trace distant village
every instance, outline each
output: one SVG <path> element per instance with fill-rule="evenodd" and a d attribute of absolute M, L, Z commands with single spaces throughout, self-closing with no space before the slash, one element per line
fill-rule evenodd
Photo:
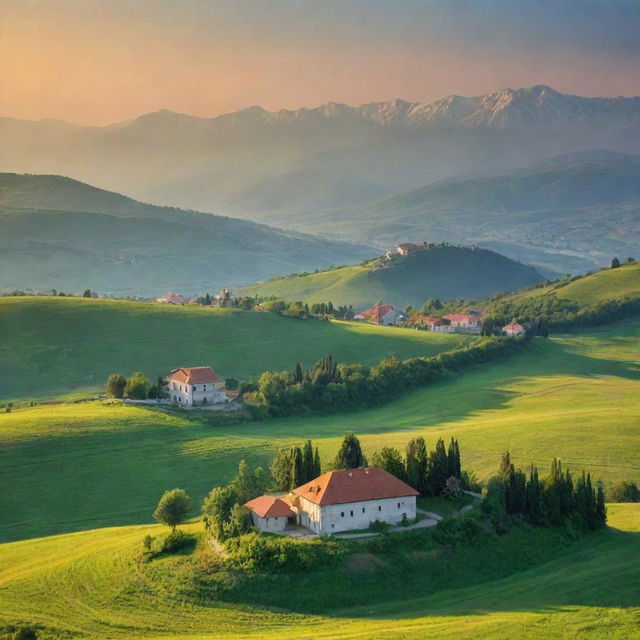
<path fill-rule="evenodd" d="M 482 320 L 485 314 L 481 311 L 469 310 L 464 313 L 451 313 L 440 315 L 415 312 L 410 314 L 379 301 L 368 309 L 344 317 L 344 319 L 370 323 L 382 326 L 392 326 L 407 327 L 440 333 L 480 334 L 482 330 Z M 194 304 L 217 307 L 231 306 L 233 299 L 232 292 L 224 287 L 219 293 L 213 296 L 209 294 L 188 299 L 179 294 L 167 293 L 156 299 L 160 303 L 177 305 Z M 406 257 L 411 254 L 428 249 L 431 245 L 427 242 L 421 243 L 403 243 L 385 253 L 382 259 L 388 261 L 398 257 Z M 502 328 L 502 333 L 507 336 L 516 337 L 526 334 L 526 328 L 513 320 Z M 325 309 L 326 305 L 322 303 L 320 312 L 315 314 L 313 309 L 309 311 L 310 315 L 326 315 Z M 261 305 L 257 305 L 253 310 L 267 310 Z"/>

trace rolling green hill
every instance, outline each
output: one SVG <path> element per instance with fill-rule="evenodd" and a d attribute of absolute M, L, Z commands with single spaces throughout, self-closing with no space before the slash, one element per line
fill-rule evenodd
<path fill-rule="evenodd" d="M 239 424 L 218 424 L 192 413 L 167 413 L 151 408 L 94 403 L 35 406 L 0 414 L 0 466 L 7 474 L 10 490 L 0 492 L 0 540 L 13 540 L 97 527 L 151 522 L 151 508 L 165 489 L 180 486 L 199 502 L 211 488 L 230 479 L 241 459 L 266 465 L 279 447 L 311 438 L 319 447 L 324 469 L 331 463 L 346 431 L 357 432 L 368 455 L 384 446 L 404 447 L 410 438 L 422 434 L 431 448 L 438 438 L 459 438 L 464 465 L 484 480 L 494 473 L 500 452 L 507 449 L 525 466 L 533 462 L 545 473 L 553 455 L 575 470 L 590 469 L 595 479 L 607 482 L 637 478 L 640 471 L 640 448 L 637 441 L 638 398 L 640 394 L 640 323 L 629 321 L 589 333 L 535 340 L 526 351 L 505 361 L 484 365 L 453 379 L 405 395 L 383 407 L 339 415 L 300 417 Z"/>
<path fill-rule="evenodd" d="M 356 323 L 305 321 L 274 314 L 189 306 L 180 308 L 162 304 L 95 299 L 48 297 L 0 297 L 0 334 L 11 337 L 0 344 L 0 377 L 3 381 L 0 399 L 39 398 L 90 390 L 102 390 L 109 373 L 121 372 L 127 375 L 136 370 L 144 370 L 151 379 L 177 366 L 211 365 L 222 376 L 245 378 L 258 375 L 263 371 L 291 368 L 299 361 L 309 366 L 329 352 L 342 361 L 373 364 L 392 352 L 402 357 L 433 354 L 470 340 L 464 336 L 446 336 L 400 329 L 392 329 Z"/>
<path fill-rule="evenodd" d="M 245 284 L 259 278 L 310 268 L 327 267 L 347 259 L 357 260 L 371 255 L 371 249 L 350 244 L 325 240 L 303 234 L 284 231 L 251 222 L 191 211 L 149 205 L 60 176 L 0 174 L 0 291 L 18 289 L 82 291 L 87 288 L 107 293 L 154 296 L 173 290 L 189 295 L 226 286 Z"/>
<path fill-rule="evenodd" d="M 232 583 L 220 599 L 207 591 L 203 581 L 195 579 L 191 557 L 178 554 L 146 564 L 137 562 L 143 536 L 165 533 L 157 526 L 100 529 L 83 533 L 0 545 L 0 622 L 36 624 L 50 633 L 83 638 L 180 638 L 195 640 L 222 638 L 299 638 L 396 640 L 421 637 L 468 640 L 536 639 L 561 637 L 594 640 L 629 640 L 638 636 L 640 567 L 633 560 L 640 552 L 640 505 L 610 505 L 608 530 L 592 534 L 572 543 L 551 531 L 518 532 L 483 543 L 483 548 L 457 548 L 438 554 L 417 551 L 403 558 L 363 553 L 353 555 L 346 568 L 255 578 L 270 584 L 263 597 L 289 594 L 290 606 L 275 609 L 248 603 L 228 601 L 235 596 Z M 329 607 L 318 601 L 318 594 L 343 594 L 349 602 Z M 343 584 L 358 584 L 349 591 L 341 591 Z M 306 607 L 297 604 L 306 595 Z"/>
<path fill-rule="evenodd" d="M 380 300 L 401 308 L 411 305 L 419 307 L 429 298 L 453 299 L 462 297 L 476 299 L 499 291 L 514 290 L 531 285 L 544 279 L 535 269 L 490 251 L 452 246 L 434 245 L 425 250 L 413 253 L 404 258 L 397 256 L 385 263 L 378 259 L 358 265 L 347 266 L 311 274 L 294 275 L 269 281 L 243 288 L 241 293 L 266 297 L 274 296 L 292 301 L 301 300 L 308 302 L 332 301 L 336 305 L 353 305 L 354 309 L 362 309 Z"/>

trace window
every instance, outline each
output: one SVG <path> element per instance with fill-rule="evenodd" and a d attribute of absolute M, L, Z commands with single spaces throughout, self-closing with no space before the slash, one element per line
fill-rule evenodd
<path fill-rule="evenodd" d="M 332 530 L 335 526 L 334 524 L 331 524 L 331 525 Z"/>
<path fill-rule="evenodd" d="M 203 391 L 206 391 L 206 385 L 203 385 Z"/>
<path fill-rule="evenodd" d="M 341 517 L 344 517 L 344 512 L 341 512 Z"/>
<path fill-rule="evenodd" d="M 381 506 L 378 506 L 378 511 L 381 511 Z"/>
<path fill-rule="evenodd" d="M 400 508 L 401 508 L 401 503 L 397 503 L 397 507 Z"/>
<path fill-rule="evenodd" d="M 273 519 L 277 522 L 278 521 L 278 517 L 276 517 Z"/>
<path fill-rule="evenodd" d="M 193 391 L 196 391 L 196 385 L 193 385 Z"/>
<path fill-rule="evenodd" d="M 365 509 L 363 506 L 362 511 L 362 513 L 365 513 Z"/>
<path fill-rule="evenodd" d="M 352 509 L 350 512 L 350 516 L 352 517 L 354 516 L 354 512 Z"/>

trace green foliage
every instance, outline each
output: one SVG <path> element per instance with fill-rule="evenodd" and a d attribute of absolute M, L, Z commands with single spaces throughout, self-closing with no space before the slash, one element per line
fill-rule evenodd
<path fill-rule="evenodd" d="M 123 398 L 127 382 L 126 378 L 120 374 L 113 374 L 109 376 L 107 383 L 107 389 L 108 395 L 114 398 Z"/>
<path fill-rule="evenodd" d="M 152 550 L 152 548 L 154 537 L 149 534 L 148 534 L 144 536 L 142 543 L 143 548 L 146 553 L 150 553 Z"/>
<path fill-rule="evenodd" d="M 640 488 L 637 483 L 629 481 L 622 481 L 612 485 L 612 486 L 607 489 L 607 498 L 609 502 L 640 502 Z"/>
<path fill-rule="evenodd" d="M 441 544 L 453 547 L 464 544 L 470 544 L 475 542 L 484 534 L 481 526 L 475 517 L 471 516 L 463 516 L 461 517 L 445 518 L 439 521 L 434 529 L 433 534 L 434 540 Z"/>
<path fill-rule="evenodd" d="M 191 501 L 187 493 L 181 489 L 174 489 L 165 492 L 161 498 L 156 509 L 153 514 L 154 517 L 159 523 L 171 526 L 174 532 L 177 525 L 181 524 L 186 518 L 191 508 Z"/>
<path fill-rule="evenodd" d="M 124 391 L 125 396 L 132 399 L 146 399 L 148 396 L 149 390 L 151 386 L 150 382 L 146 376 L 141 372 L 134 372 L 127 381 Z"/>
<path fill-rule="evenodd" d="M 345 469 L 353 469 L 366 466 L 367 462 L 362 450 L 359 440 L 356 435 L 352 433 L 346 435 L 336 456 L 334 463 L 334 468 L 338 470 Z"/>
<path fill-rule="evenodd" d="M 569 469 L 563 470 L 561 462 L 554 459 L 551 465 L 551 472 L 543 481 L 539 479 L 537 469 L 533 465 L 528 477 L 511 462 L 510 454 L 506 452 L 502 457 L 498 475 L 491 480 L 488 485 L 486 498 L 482 506 L 499 533 L 509 530 L 511 522 L 522 517 L 534 526 L 572 526 L 592 530 L 604 527 L 606 523 L 606 511 L 602 487 L 593 488 L 590 474 L 583 472 L 575 483 Z"/>
<path fill-rule="evenodd" d="M 372 532 L 383 534 L 387 534 L 390 530 L 390 526 L 388 522 L 376 519 L 370 523 L 369 528 Z"/>
<path fill-rule="evenodd" d="M 406 476 L 405 463 L 401 453 L 396 447 L 383 447 L 380 451 L 376 451 L 372 456 L 371 461 L 372 466 L 382 468 L 392 475 L 406 482 Z"/>
<path fill-rule="evenodd" d="M 236 390 L 238 389 L 240 384 L 238 380 L 235 378 L 230 377 L 225 379 L 225 387 L 229 390 Z"/>
<path fill-rule="evenodd" d="M 611 262 L 610 268 L 613 269 L 620 267 L 620 260 L 616 257 L 614 257 Z"/>
<path fill-rule="evenodd" d="M 304 572 L 320 568 L 329 568 L 337 566 L 342 560 L 345 552 L 345 546 L 338 542 L 321 540 L 301 541 L 286 537 L 263 536 L 255 532 L 227 540 L 226 546 L 233 564 L 240 568 L 253 571 L 259 570 L 264 571 Z"/>
<path fill-rule="evenodd" d="M 250 531 L 253 527 L 249 511 L 243 505 L 252 499 L 264 493 L 267 487 L 269 480 L 261 466 L 253 471 L 243 459 L 239 464 L 237 474 L 227 485 L 212 489 L 204 501 L 202 513 L 205 526 L 209 534 L 220 540 L 225 540 Z"/>
<path fill-rule="evenodd" d="M 180 530 L 174 530 L 163 539 L 160 549 L 161 553 L 171 554 L 179 552 L 184 550 L 191 549 L 195 546 L 196 540 L 194 535 Z"/>

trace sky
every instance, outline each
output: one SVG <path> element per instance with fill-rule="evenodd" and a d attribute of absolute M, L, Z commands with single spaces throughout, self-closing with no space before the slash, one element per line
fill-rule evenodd
<path fill-rule="evenodd" d="M 257 104 L 269 109 L 312 107 L 328 101 L 356 104 L 400 98 L 412 101 L 429 101 L 449 94 L 478 95 L 502 89 L 547 84 L 562 92 L 591 96 L 640 95 L 640 0 L 216 0 L 0 0 L 0 116 L 32 119 L 57 118 L 81 124 L 109 124 L 163 108 L 207 118 Z"/>

